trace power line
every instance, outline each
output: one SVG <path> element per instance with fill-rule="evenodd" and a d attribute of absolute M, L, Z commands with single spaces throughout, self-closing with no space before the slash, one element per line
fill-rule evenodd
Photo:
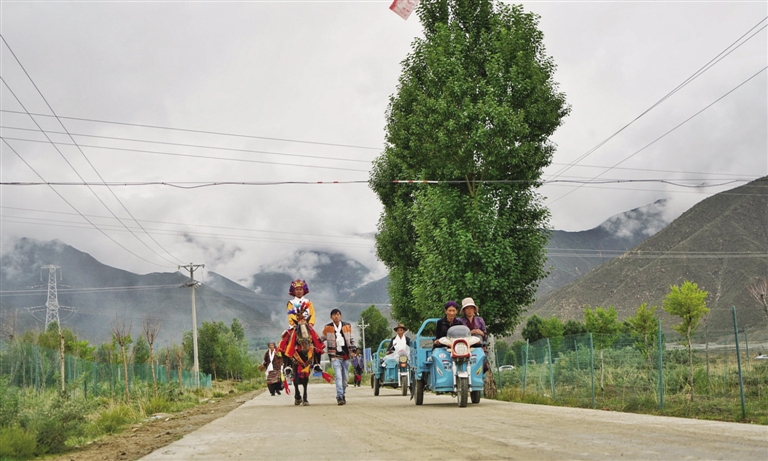
<path fill-rule="evenodd" d="M 741 43 L 734 47 L 738 42 L 767 19 L 767 17 L 761 20 L 754 26 L 703 66 L 686 79 L 680 84 L 655 103 L 617 131 L 570 163 L 553 174 L 552 178 L 557 178 L 573 166 L 593 153 L 646 114 L 694 80 L 752 38 L 759 32 L 768 26 L 765 25 Z"/>
<path fill-rule="evenodd" d="M 83 214 L 73 205 L 60 194 L 53 186 L 49 186 L 56 194 L 94 228 L 116 244 L 131 254 L 144 261 L 160 267 L 165 267 L 161 265 L 140 256 L 127 248 L 118 242 L 101 229 Z M 39 173 L 20 155 L 16 151 L 4 138 L 3 141 L 11 150 L 13 152 L 43 181 L 45 181 Z"/>
<path fill-rule="evenodd" d="M 699 189 L 701 188 L 720 187 L 737 183 L 755 181 L 757 177 L 748 178 L 723 180 L 716 183 L 703 183 L 709 178 L 677 179 L 673 180 L 653 178 L 649 179 L 605 179 L 599 180 L 595 178 L 587 180 L 575 179 L 535 180 L 435 180 L 420 179 L 411 179 L 391 180 L 395 184 L 465 184 L 469 182 L 477 184 L 572 184 L 591 185 L 629 183 L 661 183 L 679 187 Z M 124 182 L 60 182 L 6 181 L 0 182 L 0 186 L 36 186 L 45 185 L 68 186 L 94 186 L 127 187 L 164 186 L 186 189 L 227 186 L 268 186 L 291 185 L 367 184 L 368 180 L 348 180 L 346 181 L 260 181 L 256 182 L 250 181 L 182 182 L 156 181 Z M 684 184 L 680 181 L 695 181 L 695 184 Z"/>
<path fill-rule="evenodd" d="M 735 91 L 751 80 L 759 75 L 766 70 L 768 66 L 766 66 L 720 97 L 683 121 L 646 145 L 596 176 L 592 179 L 596 179 L 604 174 L 633 157 L 679 128 Z M 579 189 L 580 187 L 575 188 L 550 202 L 550 205 L 555 202 Z"/>
<path fill-rule="evenodd" d="M 218 229 L 225 229 L 231 231 L 258 232 L 285 235 L 292 235 L 333 238 L 342 239 L 367 239 L 358 235 L 334 235 L 314 233 L 303 233 L 287 231 L 281 231 L 247 228 L 240 228 L 228 226 L 217 226 L 201 224 L 192 224 L 175 222 L 148 220 L 144 219 L 143 222 L 148 223 L 176 225 L 187 227 L 198 227 Z M 74 213 L 14 207 L 4 206 L 0 206 L 0 209 L 8 209 L 22 211 L 28 211 L 52 214 L 75 215 Z M 95 218 L 114 219 L 110 217 L 103 215 L 86 215 Z M 10 216 L 17 218 L 24 218 L 19 216 Z"/>
<path fill-rule="evenodd" d="M 370 170 L 364 169 L 360 169 L 312 165 L 288 163 L 259 160 L 235 158 L 207 156 L 201 155 L 176 153 L 159 151 L 114 147 L 101 146 L 56 142 L 50 141 L 51 144 L 60 145 L 76 146 L 97 149 L 122 151 L 181 157 L 215 160 L 222 160 L 248 163 L 265 164 L 307 168 L 324 169 L 344 171 L 367 172 Z M 1 139 L 8 139 L 18 141 L 41 143 L 47 143 L 46 141 L 21 138 L 14 138 L 5 136 Z"/>
<path fill-rule="evenodd" d="M 201 145 L 148 140 L 97 135 L 71 133 L 71 136 L 89 137 L 92 138 L 144 143 L 183 147 L 188 147 L 217 150 L 252 153 L 314 159 L 341 161 L 365 163 L 371 163 L 373 160 L 364 160 L 336 157 L 319 156 L 287 153 L 257 150 Z M 22 131 L 35 132 L 40 131 L 34 129 L 9 126 L 0 126 L 0 128 Z M 45 132 L 49 134 L 70 134 L 68 133 L 46 130 Z"/>
<path fill-rule="evenodd" d="M 338 247 L 365 248 L 370 248 L 371 244 L 360 244 L 336 242 L 324 242 L 297 240 L 253 237 L 221 234 L 216 234 L 185 231 L 168 231 L 158 230 L 156 233 L 160 235 L 173 235 L 184 234 L 197 237 L 224 240 L 260 242 L 268 242 L 298 244 L 327 246 Z M 3 223 L 10 223 L 44 225 L 56 227 L 83 229 L 89 229 L 89 227 L 66 221 L 48 220 L 44 220 L 36 218 L 3 217 Z M 115 227 L 111 229 L 117 232 L 126 232 L 123 228 Z M 25 221 L 19 221 L 19 219 L 35 220 L 33 222 Z M 61 224 L 51 224 L 57 222 Z M 44 221 L 42 223 L 37 221 Z"/>
<path fill-rule="evenodd" d="M 72 117 L 58 116 L 58 118 L 64 119 L 116 125 L 129 126 L 144 128 L 158 129 L 182 132 L 223 136 L 240 138 L 257 139 L 306 144 L 372 150 L 381 151 L 382 147 L 376 147 L 335 143 L 292 139 L 239 134 L 233 133 L 179 128 L 154 125 L 103 120 Z M 50 115 L 37 113 L 31 113 L 30 115 L 45 117 L 51 117 Z M 1 112 L 16 113 L 23 113 L 17 111 L 2 109 Z"/>
<path fill-rule="evenodd" d="M 73 137 L 69 133 L 67 129 L 58 117 L 52 107 L 36 84 L 4 37 L 0 33 L 0 37 L 12 55 L 50 111 L 57 120 L 61 126 L 69 136 L 73 143 L 77 144 Z M 111 194 L 140 228 L 141 226 L 132 214 L 111 188 L 107 187 Z M 79 146 L 77 146 L 80 153 L 102 182 L 104 182 L 104 179 Z M 152 237 L 152 236 L 145 232 L 155 244 L 173 258 L 180 262 L 181 261 Z M 154 253 L 169 262 L 174 263 L 153 249 L 132 232 L 133 236 Z M 66 162 L 83 181 L 84 179 L 58 148 L 54 147 Z M 26 108 L 15 94 L 10 88 L 7 82 L 3 78 L 3 82 L 23 109 L 28 112 Z M 92 189 L 91 191 L 94 195 L 116 218 L 118 218 L 112 211 Z M 42 128 L 32 116 L 29 116 L 42 132 Z M 45 133 L 47 139 L 52 142 Z M 122 220 L 117 219 L 122 223 L 123 224 Z"/>

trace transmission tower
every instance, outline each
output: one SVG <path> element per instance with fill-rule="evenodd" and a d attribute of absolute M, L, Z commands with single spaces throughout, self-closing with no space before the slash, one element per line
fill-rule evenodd
<path fill-rule="evenodd" d="M 60 280 L 61 278 L 61 267 L 53 265 L 41 266 L 40 278 L 42 283 L 44 269 L 48 271 L 47 296 L 47 300 L 44 306 L 27 307 L 26 309 L 34 316 L 39 319 L 36 314 L 44 309 L 46 310 L 45 321 L 46 330 L 51 322 L 56 322 L 61 329 L 60 309 L 64 309 L 72 313 L 72 308 L 65 306 L 61 306 L 58 301 L 58 289 L 57 272 Z M 27 288 L 42 288 L 46 286 L 45 284 Z"/>
<path fill-rule="evenodd" d="M 48 278 L 47 300 L 45 305 L 46 309 L 46 315 L 45 326 L 47 330 L 49 324 L 54 321 L 61 327 L 59 313 L 59 309 L 57 285 L 57 270 L 60 275 L 60 267 L 53 265 L 48 265 L 41 267 L 41 279 L 42 277 L 42 270 L 47 269 L 49 273 Z"/>

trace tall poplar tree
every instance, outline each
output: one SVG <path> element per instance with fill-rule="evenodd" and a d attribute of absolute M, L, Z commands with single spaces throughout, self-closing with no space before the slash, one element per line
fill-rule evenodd
<path fill-rule="evenodd" d="M 542 33 L 538 28 L 538 17 L 518 6 L 485 0 L 423 0 L 416 11 L 424 27 L 424 37 L 415 40 L 403 67 L 397 91 L 388 106 L 385 150 L 375 163 L 369 183 L 384 205 L 377 236 L 377 254 L 390 270 L 389 292 L 394 318 L 415 330 L 426 317 L 442 316 L 445 301 L 471 296 L 479 306 L 491 334 L 508 334 L 516 327 L 526 306 L 532 302 L 539 280 L 546 275 L 544 250 L 548 215 L 537 192 L 543 168 L 550 164 L 555 146 L 548 140 L 569 110 L 553 79 L 555 64 L 545 53 Z M 394 180 L 437 180 L 438 184 L 401 184 Z"/>

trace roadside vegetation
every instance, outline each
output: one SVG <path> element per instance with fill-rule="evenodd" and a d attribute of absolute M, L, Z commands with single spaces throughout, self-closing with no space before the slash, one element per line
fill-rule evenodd
<path fill-rule="evenodd" d="M 678 338 L 666 338 L 660 319 L 656 316 L 657 306 L 640 305 L 634 315 L 619 323 L 614 307 L 585 308 L 584 323 L 573 320 L 562 322 L 557 316 L 543 319 L 535 315 L 529 318 L 522 332 L 525 342 L 517 341 L 512 344 L 498 343 L 496 354 L 498 364 L 515 366 L 497 373 L 499 393 L 496 398 L 507 401 L 568 406 L 681 417 L 768 424 L 768 360 L 758 359 L 754 350 L 750 354 L 744 343 L 736 347 L 735 336 L 721 338 L 717 342 L 704 339 L 704 346 L 694 346 L 693 336 L 709 311 L 705 302 L 707 292 L 699 289 L 695 283 L 685 282 L 679 286 L 671 286 L 663 306 L 664 310 L 681 319 L 666 330 L 680 334 Z M 734 328 L 746 343 L 746 331 Z"/>
<path fill-rule="evenodd" d="M 249 353 L 240 322 L 235 319 L 231 325 L 204 322 L 199 340 L 201 378 L 199 387 L 188 370 L 192 368 L 191 332 L 182 343 L 166 346 L 155 352 L 154 347 L 160 326 L 145 321 L 144 334 L 133 338 L 122 322 L 115 320 L 112 329 L 112 341 L 94 346 L 52 322 L 44 332 L 28 331 L 0 343 L 0 460 L 24 460 L 46 455 L 62 453 L 87 445 L 107 435 L 119 433 L 131 425 L 179 412 L 206 402 L 265 387 L 264 375 L 256 369 L 261 362 L 258 352 Z M 210 372 L 218 378 L 211 380 Z"/>

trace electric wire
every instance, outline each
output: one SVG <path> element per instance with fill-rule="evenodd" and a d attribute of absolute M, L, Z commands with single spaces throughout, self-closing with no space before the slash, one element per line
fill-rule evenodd
<path fill-rule="evenodd" d="M 148 220 L 143 220 L 143 222 L 148 223 L 175 225 L 187 227 L 198 227 L 218 229 L 223 229 L 232 231 L 259 232 L 286 235 L 292 235 L 333 238 L 342 239 L 364 239 L 368 238 L 357 235 L 336 235 L 312 233 L 304 233 L 288 231 L 267 230 L 263 229 L 244 228 L 240 228 L 228 226 L 218 226 L 203 224 L 192 224 L 175 222 Z M 16 207 L 0 206 L 0 209 L 7 209 L 21 211 L 27 211 L 51 214 L 76 215 L 73 213 Z M 114 219 L 110 217 L 103 215 L 86 215 L 93 218 Z"/>
<path fill-rule="evenodd" d="M 51 144 L 54 148 L 64 160 L 81 180 L 85 181 L 85 180 L 64 155 L 53 142 L 49 140 Z M 117 219 L 121 222 L 126 229 L 128 228 L 114 213 L 90 186 L 86 186 L 89 190 L 104 207 Z M 24 105 L 16 95 L 2 76 L 0 76 L 0 79 L 22 108 L 27 109 Z M 131 230 L 131 234 L 144 245 L 157 255 L 169 262 L 173 263 L 174 262 L 161 255 L 156 251 L 150 247 L 134 233 Z M 15 154 L 21 158 L 28 167 L 32 168 L 30 164 L 25 161 L 18 152 L 12 149 Z M 0 137 L 5 143 L 7 145 L 11 147 L 5 138 Z M 39 177 L 44 180 L 41 175 L 40 175 L 33 169 L 38 176 Z M 120 245 L 123 249 L 128 249 L 122 245 Z M 113 239 L 110 239 L 114 242 L 117 242 Z M 162 266 L 158 264 L 152 263 L 159 266 Z M 126 208 L 126 210 L 130 215 L 130 213 Z M 135 255 L 137 253 L 130 252 Z M 37 124 L 37 121 L 32 120 Z M 149 261 L 143 258 L 145 261 Z M 62 196 L 59 194 L 61 198 Z"/>
<path fill-rule="evenodd" d="M 219 157 L 191 154 L 187 154 L 147 150 L 127 148 L 89 145 L 80 144 L 77 146 L 95 149 L 112 150 L 127 152 L 132 152 L 171 156 L 192 158 L 229 161 L 249 163 L 289 166 L 295 168 L 304 168 L 323 169 L 343 171 L 367 172 L 370 170 L 364 169 L 360 169 L 314 165 L 300 164 L 268 161 L 262 160 L 247 159 L 228 157 Z M 3 136 L 2 138 L 19 141 L 38 143 L 48 143 L 45 141 Z M 77 144 L 50 141 L 51 144 L 72 146 Z"/>
<path fill-rule="evenodd" d="M 93 227 L 100 232 L 110 240 L 131 254 L 144 261 L 160 267 L 166 267 L 151 260 L 149 260 L 135 253 L 118 242 L 101 229 L 76 208 L 76 207 L 60 194 L 53 186 L 49 186 L 52 191 L 57 195 Z M 3 141 L 22 161 L 24 163 L 43 181 L 45 180 L 24 158 L 20 155 L 16 151 L 4 138 Z"/>
<path fill-rule="evenodd" d="M 68 133 L 72 136 L 86 137 L 98 139 L 102 139 L 164 145 L 182 147 L 187 147 L 216 150 L 273 155 L 324 160 L 344 161 L 348 162 L 371 163 L 373 160 L 363 160 L 347 158 L 307 155 L 247 149 L 233 148 L 195 144 L 178 143 L 162 141 L 158 141 L 97 135 L 74 133 Z M 10 126 L 0 126 L 1 129 L 7 129 L 31 132 L 39 132 L 35 129 Z M 49 130 L 45 133 L 62 135 L 67 133 Z M 86 146 L 90 148 L 95 146 Z"/>
<path fill-rule="evenodd" d="M 73 137 L 69 133 L 63 122 L 59 119 L 54 110 L 23 65 L 5 38 L 0 33 L 0 38 L 28 79 L 53 115 L 75 145 L 77 144 Z M 107 187 L 111 194 L 140 228 L 141 225 L 111 188 Z M 96 168 L 78 145 L 78 149 L 80 153 L 102 182 L 104 182 L 103 178 Z M 150 239 L 161 249 L 166 253 L 179 262 L 182 261 L 174 255 L 147 233 Z M 154 253 L 169 262 L 173 262 L 153 249 L 135 234 L 132 231 L 133 236 Z M 26 108 L 11 90 L 7 83 L 3 78 L 3 82 L 23 109 L 28 112 Z M 80 178 L 84 180 L 71 163 L 66 158 L 60 150 L 56 148 L 59 153 L 65 160 Z M 110 208 L 92 191 L 99 201 L 117 218 Z M 30 117 L 42 132 L 42 128 L 30 114 Z M 117 219 L 123 224 L 122 220 Z"/>
<path fill-rule="evenodd" d="M 57 118 L 72 120 L 83 121 L 97 123 L 157 129 L 191 133 L 214 135 L 229 137 L 256 139 L 285 142 L 327 146 L 381 151 L 383 147 L 376 147 L 335 143 L 284 138 L 258 136 L 223 132 L 179 128 L 154 125 L 103 120 L 61 116 Z M 31 115 L 43 117 L 52 117 L 47 114 L 31 113 Z M 0 109 L 1 112 L 16 113 L 22 112 L 4 109 Z"/>
<path fill-rule="evenodd" d="M 762 73 L 768 69 L 767 65 L 757 72 L 709 104 L 674 127 L 633 153 L 594 177 L 593 179 L 597 179 L 604 174 L 610 171 L 615 167 L 625 162 L 665 137 L 705 111 Z M 550 205 L 581 188 L 581 186 L 575 188 L 555 199 L 549 202 Z"/>
<path fill-rule="evenodd" d="M 741 43 L 734 47 L 734 45 L 740 41 L 753 30 L 768 19 L 768 16 L 761 20 L 755 25 L 708 62 L 658 101 L 617 131 L 570 163 L 553 174 L 551 178 L 556 178 L 575 165 L 593 153 L 605 144 L 656 107 L 715 65 L 728 55 L 737 49 L 751 39 L 768 26 L 765 25 L 756 31 L 748 38 Z"/>

